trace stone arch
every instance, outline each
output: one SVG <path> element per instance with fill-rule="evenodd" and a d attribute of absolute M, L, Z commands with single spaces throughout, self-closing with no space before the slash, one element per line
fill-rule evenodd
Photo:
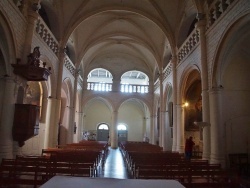
<path fill-rule="evenodd" d="M 89 97 L 90 98 L 85 99 L 82 105 L 84 106 L 83 108 L 85 112 L 86 110 L 86 109 L 90 104 L 91 102 L 95 100 L 99 100 L 103 102 L 107 107 L 110 111 L 112 113 L 114 109 L 114 107 L 112 103 L 113 102 L 108 99 L 108 98 L 101 96 L 97 95 L 93 95 Z"/>
<path fill-rule="evenodd" d="M 17 63 L 16 62 L 16 42 L 15 38 L 13 34 L 14 33 L 9 20 L 3 15 L 1 11 L 0 12 L 0 34 L 1 32 L 0 39 L 1 43 L 0 44 L 0 49 L 2 58 L 4 61 L 2 65 L 4 66 L 4 69 L 0 68 L 6 72 L 3 74 L 10 75 L 8 76 L 12 75 L 12 69 L 11 64 Z"/>
<path fill-rule="evenodd" d="M 84 118 L 82 128 L 83 132 L 86 133 L 93 135 L 93 138 L 97 136 L 97 127 L 99 123 L 104 122 L 109 125 L 112 125 L 112 121 L 113 105 L 109 99 L 103 96 L 95 95 L 96 96 L 91 95 L 91 97 L 86 100 L 83 101 L 83 110 Z M 111 131 L 111 126 L 110 129 Z"/>
<path fill-rule="evenodd" d="M 177 104 L 181 105 L 181 104 L 185 102 L 183 97 L 187 88 L 188 88 L 187 82 L 188 80 L 188 78 L 193 71 L 197 71 L 200 75 L 200 70 L 198 66 L 194 64 L 189 65 L 191 66 L 186 67 L 182 74 L 178 84 L 179 86 L 179 88 L 177 90 L 179 91 L 177 97 Z M 193 81 L 189 81 L 190 83 Z"/>
<path fill-rule="evenodd" d="M 125 138 L 129 141 L 143 141 L 144 137 L 150 135 L 150 122 L 149 118 L 146 118 L 151 114 L 148 114 L 149 107 L 144 101 L 134 97 L 130 97 L 125 100 L 124 99 L 122 103 L 120 103 L 118 110 L 118 122 L 116 123 L 120 124 L 121 123 L 126 125 L 127 127 L 126 134 Z"/>
<path fill-rule="evenodd" d="M 248 100 L 250 87 L 249 84 L 250 77 L 249 73 L 250 69 L 250 58 L 248 50 L 250 47 L 250 11 L 244 12 L 229 25 L 224 32 L 215 53 L 215 58 L 213 65 L 211 84 L 212 89 L 217 89 L 220 91 L 221 101 L 220 99 L 221 107 L 220 121 L 219 123 L 223 125 L 220 134 L 226 135 L 224 140 L 223 138 L 223 146 L 226 146 L 225 151 L 226 155 L 229 153 L 238 153 L 249 152 L 249 150 L 246 143 L 250 142 L 249 136 L 250 132 L 249 125 L 250 120 L 249 116 L 250 112 Z M 242 139 L 234 139 L 239 137 Z"/>
<path fill-rule="evenodd" d="M 223 75 L 223 70 L 226 65 L 225 63 L 227 58 L 228 54 L 237 41 L 238 36 L 244 36 L 248 34 L 250 29 L 250 13 L 248 12 L 244 12 L 244 13 L 228 26 L 220 38 L 219 44 L 215 52 L 215 57 L 213 62 L 212 63 L 212 75 L 211 84 L 210 82 L 211 87 L 216 87 L 223 86 L 223 83 L 221 83 L 222 73 Z"/>

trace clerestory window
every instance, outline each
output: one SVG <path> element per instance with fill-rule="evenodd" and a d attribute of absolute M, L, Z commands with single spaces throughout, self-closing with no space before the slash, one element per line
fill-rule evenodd
<path fill-rule="evenodd" d="M 112 75 L 108 70 L 100 68 L 97 68 L 93 70 L 88 74 L 88 78 L 87 80 L 88 84 L 87 86 L 87 90 L 102 91 L 112 91 L 112 83 L 113 83 L 112 79 L 113 79 Z"/>
<path fill-rule="evenodd" d="M 144 73 L 140 71 L 134 70 L 133 71 L 129 71 L 123 74 L 121 78 L 121 92 L 130 93 L 148 93 L 149 84 L 149 80 L 148 76 Z"/>

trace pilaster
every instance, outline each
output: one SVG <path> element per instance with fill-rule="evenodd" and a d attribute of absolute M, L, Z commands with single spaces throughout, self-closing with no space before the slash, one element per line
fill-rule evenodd
<path fill-rule="evenodd" d="M 210 159 L 211 163 L 219 163 L 223 166 L 225 166 L 225 133 L 224 135 L 225 129 L 224 124 L 222 120 L 223 114 L 221 107 L 222 107 L 222 93 L 223 89 L 219 87 L 220 88 L 215 88 L 211 89 L 209 93 L 210 99 L 210 113 L 211 119 L 210 117 L 211 123 L 211 154 Z"/>
<path fill-rule="evenodd" d="M 184 141 L 185 143 L 184 138 L 184 108 L 182 104 L 178 104 L 177 107 L 177 142 L 176 151 L 178 151 L 180 153 L 184 153 Z"/>

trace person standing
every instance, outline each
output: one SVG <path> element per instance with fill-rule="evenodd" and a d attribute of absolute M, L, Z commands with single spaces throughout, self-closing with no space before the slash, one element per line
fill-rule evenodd
<path fill-rule="evenodd" d="M 193 147 L 195 144 L 193 140 L 193 138 L 191 135 L 187 140 L 186 138 L 185 149 L 185 155 L 186 159 L 190 160 L 192 156 L 193 148 Z"/>

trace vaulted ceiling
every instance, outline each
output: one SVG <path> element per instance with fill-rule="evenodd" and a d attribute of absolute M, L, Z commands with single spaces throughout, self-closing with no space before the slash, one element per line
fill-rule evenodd
<path fill-rule="evenodd" d="M 76 67 L 81 69 L 83 76 L 86 77 L 90 71 L 96 68 L 104 68 L 111 72 L 114 78 L 121 75 L 125 72 L 132 70 L 138 70 L 147 74 L 150 79 L 155 80 L 155 76 L 159 71 L 164 69 L 168 64 L 172 54 L 175 54 L 179 46 L 185 39 L 195 18 L 197 12 L 196 7 L 192 0 L 96 0 L 41 0 L 42 7 L 48 19 L 51 30 L 57 39 L 63 44 L 68 47 L 70 57 Z"/>

